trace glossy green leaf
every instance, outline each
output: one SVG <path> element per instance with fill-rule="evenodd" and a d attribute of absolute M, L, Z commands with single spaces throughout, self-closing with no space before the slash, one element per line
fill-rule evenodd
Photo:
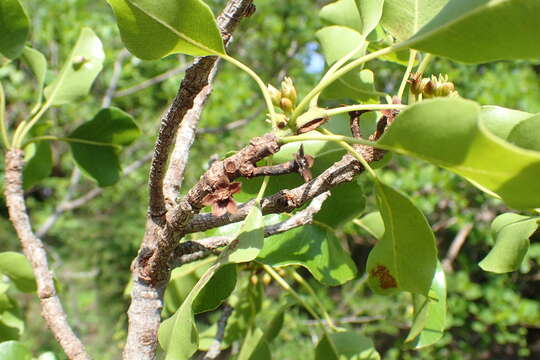
<path fill-rule="evenodd" d="M 452 171 L 499 195 L 509 206 L 520 209 L 540 207 L 540 153 L 522 149 L 514 146 L 491 134 L 479 120 L 480 106 L 472 101 L 456 98 L 442 98 L 426 101 L 413 105 L 400 113 L 392 125 L 378 142 L 402 154 L 421 158 Z"/>
<path fill-rule="evenodd" d="M 24 344 L 16 341 L 9 341 L 0 343 L 0 359 L 5 360 L 32 360 L 32 355 L 31 353 Z"/>
<path fill-rule="evenodd" d="M 374 84 L 374 73 L 368 69 L 364 69 L 360 71 L 352 71 L 346 74 L 331 84 L 322 92 L 322 96 L 326 99 L 349 99 L 361 102 L 376 102 L 380 97 L 385 95 L 385 93 L 377 91 Z"/>
<path fill-rule="evenodd" d="M 229 252 L 225 256 L 226 261 L 236 263 L 248 262 L 255 259 L 263 247 L 264 241 L 264 223 L 262 213 L 259 206 L 257 205 L 252 207 L 241 227 L 238 237 L 228 246 Z"/>
<path fill-rule="evenodd" d="M 89 93 L 90 87 L 101 70 L 105 56 L 102 44 L 100 40 L 90 28 L 83 28 L 75 46 L 65 62 L 63 67 L 53 82 L 45 88 L 44 93 L 46 98 L 53 105 L 59 105 L 69 103 Z"/>
<path fill-rule="evenodd" d="M 342 284 L 354 278 L 357 271 L 354 263 L 347 252 L 341 247 L 339 239 L 335 235 L 332 229 L 314 224 L 310 224 L 284 233 L 266 238 L 262 249 L 257 260 L 267 265 L 274 266 L 300 265 L 308 269 L 317 280 L 327 285 L 332 286 Z"/>
<path fill-rule="evenodd" d="M 30 264 L 24 255 L 14 252 L 2 252 L 0 255 L 0 273 L 2 273 L 9 277 L 20 291 L 27 292 L 32 292 L 36 291 L 36 287 L 35 278 Z"/>
<path fill-rule="evenodd" d="M 338 228 L 352 220 L 364 210 L 366 204 L 366 200 L 361 186 L 357 182 L 353 181 L 332 188 L 331 195 L 323 204 L 321 210 L 313 217 L 317 222 L 325 224 L 333 228 Z"/>
<path fill-rule="evenodd" d="M 238 360 L 271 360 L 271 356 L 269 347 L 266 341 L 264 336 L 264 332 L 260 328 L 256 327 L 257 328 L 250 329 L 242 345 L 242 347 L 238 356 Z"/>
<path fill-rule="evenodd" d="M 0 0 L 0 54 L 1 54 L 10 59 L 17 58 L 22 52 L 29 33 L 29 20 L 21 3 L 17 0 Z"/>
<path fill-rule="evenodd" d="M 441 339 L 443 335 L 446 323 L 446 299 L 447 293 L 445 275 L 439 262 L 437 262 L 437 269 L 432 282 L 428 297 L 418 294 L 413 294 L 413 321 L 411 329 L 405 342 L 410 343 L 410 346 L 417 349 L 429 346 Z"/>
<path fill-rule="evenodd" d="M 367 42 L 365 41 L 365 37 L 355 30 L 341 26 L 327 26 L 316 32 L 316 36 L 320 43 L 322 48 L 322 51 L 328 64 L 331 65 L 352 51 L 357 47 L 363 44 L 365 45 L 350 58 L 354 59 L 364 55 L 367 47 Z M 339 42 L 335 40 L 339 38 Z"/>
<path fill-rule="evenodd" d="M 35 77 L 37 82 L 36 97 L 35 104 L 32 112 L 36 111 L 41 105 L 42 101 L 45 78 L 47 71 L 47 62 L 43 54 L 37 50 L 30 47 L 25 47 L 22 53 L 22 58 L 26 63 L 32 71 Z"/>
<path fill-rule="evenodd" d="M 536 115 L 526 119 L 518 123 L 511 131 L 508 137 L 508 141 L 513 144 L 525 149 L 534 150 L 540 152 L 540 115 Z"/>
<path fill-rule="evenodd" d="M 493 236 L 495 239 L 495 244 L 493 248 L 483 260 L 478 264 L 483 270 L 498 273 L 504 273 L 517 270 L 521 264 L 530 244 L 529 238 L 537 231 L 540 218 L 524 216 L 512 213 L 505 213 L 497 217 L 493 222 L 491 227 Z"/>
<path fill-rule="evenodd" d="M 228 264 L 219 268 L 214 275 L 202 289 L 193 302 L 193 312 L 196 314 L 213 310 L 217 308 L 226 299 L 227 299 L 236 286 L 237 276 L 237 271 L 236 264 Z"/>
<path fill-rule="evenodd" d="M 512 128 L 522 121 L 534 115 L 533 114 L 525 112 L 497 106 L 482 106 L 481 108 L 480 119 L 485 127 L 495 135 L 503 139 L 507 140 Z"/>
<path fill-rule="evenodd" d="M 49 176 L 52 170 L 53 163 L 52 162 L 52 154 L 50 144 L 46 141 L 35 143 L 33 143 L 26 147 L 25 152 L 25 164 L 23 174 L 24 188 L 28 189 L 43 179 Z"/>
<path fill-rule="evenodd" d="M 163 316 L 166 318 L 173 314 L 180 306 L 196 283 L 215 261 L 215 257 L 205 259 L 183 265 L 172 270 L 171 275 L 164 294 L 164 307 Z"/>
<path fill-rule="evenodd" d="M 352 331 L 345 332 L 326 333 L 321 338 L 315 349 L 315 360 L 380 360 L 381 358 L 379 354 L 374 347 L 373 343 L 369 338 Z"/>
<path fill-rule="evenodd" d="M 355 224 L 359 225 L 363 229 L 375 238 L 377 239 L 381 239 L 385 232 L 384 223 L 380 212 L 372 212 L 367 214 L 361 218 L 355 221 Z"/>
<path fill-rule="evenodd" d="M 479 63 L 504 59 L 534 59 L 540 57 L 540 43 L 538 39 L 537 32 L 540 25 L 540 2 L 533 0 L 451 0 L 443 10 L 403 45 L 416 49 L 468 63 Z M 397 4 L 403 2 L 395 0 Z"/>
<path fill-rule="evenodd" d="M 319 14 L 322 19 L 330 24 L 349 27 L 366 36 L 377 26 L 381 18 L 384 0 L 339 0 L 323 7 Z"/>
<path fill-rule="evenodd" d="M 368 283 L 373 291 L 382 294 L 392 294 L 398 290 L 427 295 L 429 291 L 435 271 L 437 259 L 437 251 L 435 243 L 435 238 L 429 224 L 423 214 L 412 202 L 409 198 L 384 183 L 376 182 L 378 206 L 384 223 L 385 232 L 375 247 L 371 250 L 367 262 L 366 271 L 369 275 Z"/>
<path fill-rule="evenodd" d="M 155 60 L 177 52 L 195 56 L 216 55 L 225 54 L 224 44 L 215 20 L 210 8 L 201 0 L 107 0 L 115 14 L 123 42 L 130 52 L 143 60 Z"/>
<path fill-rule="evenodd" d="M 121 169 L 119 160 L 117 147 L 129 145 L 140 135 L 140 131 L 138 127 L 131 116 L 118 108 L 107 108 L 99 111 L 93 119 L 83 124 L 74 130 L 69 136 L 69 138 L 85 140 L 105 144 L 103 145 L 94 145 L 83 143 L 69 142 L 75 162 L 85 174 L 96 181 L 100 187 L 109 186 L 115 183 L 119 180 Z"/>
<path fill-rule="evenodd" d="M 381 22 L 384 28 L 395 38 L 399 41 L 407 39 L 417 32 L 420 28 L 433 19 L 434 16 L 438 14 L 449 0 L 385 0 Z"/>
<path fill-rule="evenodd" d="M 197 283 L 191 290 L 189 294 L 175 314 L 161 323 L 158 334 L 159 343 L 166 352 L 165 360 L 188 360 L 198 348 L 198 331 L 194 321 L 193 303 L 201 291 L 211 279 L 217 270 L 221 267 L 222 263 L 217 262 L 207 270 Z"/>

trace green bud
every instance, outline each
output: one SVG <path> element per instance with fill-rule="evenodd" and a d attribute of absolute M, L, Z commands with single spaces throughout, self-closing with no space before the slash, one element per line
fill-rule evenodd
<path fill-rule="evenodd" d="M 288 77 L 285 77 L 281 84 L 281 92 L 284 98 L 288 98 L 291 102 L 293 106 L 296 101 L 297 97 L 297 95 L 292 79 Z"/>
<path fill-rule="evenodd" d="M 276 88 L 269 84 L 268 85 L 268 89 L 272 102 L 274 106 L 280 106 L 280 102 L 282 97 L 282 93 Z"/>
<path fill-rule="evenodd" d="M 280 103 L 280 107 L 286 114 L 290 114 L 293 110 L 293 104 L 289 98 L 285 97 L 282 97 Z"/>
<path fill-rule="evenodd" d="M 276 125 L 279 129 L 282 129 L 286 127 L 288 123 L 288 119 L 286 115 L 282 114 L 275 114 L 273 120 Z"/>

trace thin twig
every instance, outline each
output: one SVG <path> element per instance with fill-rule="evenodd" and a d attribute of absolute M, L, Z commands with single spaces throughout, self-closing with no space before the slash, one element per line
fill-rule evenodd
<path fill-rule="evenodd" d="M 56 208 L 52 215 L 44 222 L 37 232 L 37 237 L 42 237 L 47 234 L 54 225 L 65 212 L 72 211 L 85 205 L 90 201 L 101 195 L 105 189 L 96 187 L 79 197 L 71 200 L 72 195 L 67 196 L 69 194 L 74 193 L 68 190 L 68 194 L 61 202 Z M 151 159 L 153 152 L 149 152 L 141 158 L 133 162 L 122 170 L 123 177 L 129 175 L 141 167 Z M 75 170 L 78 175 L 80 179 L 80 171 Z"/>
<path fill-rule="evenodd" d="M 444 271 L 449 272 L 453 271 L 452 265 L 459 253 L 467 237 L 473 228 L 473 224 L 468 224 L 460 230 L 452 242 L 451 246 L 450 246 L 445 258 L 443 259 L 442 264 Z"/>
<path fill-rule="evenodd" d="M 229 304 L 224 304 L 221 316 L 217 324 L 217 330 L 214 341 L 213 341 L 204 357 L 203 356 L 202 360 L 214 360 L 220 355 L 221 351 L 221 345 L 223 341 L 225 333 L 225 329 L 229 318 L 234 310 Z"/>
<path fill-rule="evenodd" d="M 111 103 L 113 97 L 121 75 L 123 63 L 124 61 L 130 54 L 126 49 L 122 49 L 118 54 L 116 60 L 114 64 L 113 71 L 109 85 L 102 100 L 102 107 L 105 108 L 109 107 Z"/>
<path fill-rule="evenodd" d="M 228 245 L 234 240 L 234 237 L 226 236 L 218 236 L 192 241 L 187 241 L 180 244 L 175 250 L 173 254 L 173 268 L 181 265 L 201 259 L 212 254 L 215 250 Z M 276 224 L 266 226 L 264 229 L 264 236 L 268 237 L 279 234 L 304 225 L 311 223 L 315 214 L 319 212 L 325 200 L 330 196 L 330 192 L 328 191 L 316 196 L 307 207 L 283 221 Z"/>
<path fill-rule="evenodd" d="M 42 241 L 33 233 L 24 200 L 23 181 L 22 177 L 24 161 L 24 152 L 18 148 L 6 153 L 5 164 L 5 195 L 11 221 L 21 242 L 24 254 L 30 262 L 36 279 L 37 289 L 37 294 L 40 300 L 43 316 L 52 332 L 69 359 L 84 360 L 90 359 L 81 341 L 75 334 L 68 323 L 66 314 L 57 295 L 52 274 L 49 268 L 46 253 Z"/>
<path fill-rule="evenodd" d="M 112 96 L 115 98 L 131 95 L 135 93 L 157 84 L 185 71 L 188 65 L 183 64 L 176 67 L 154 77 L 146 80 L 136 85 L 118 91 Z"/>

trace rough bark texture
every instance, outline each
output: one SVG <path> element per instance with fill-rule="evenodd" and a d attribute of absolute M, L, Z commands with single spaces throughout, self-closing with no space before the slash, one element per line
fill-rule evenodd
<path fill-rule="evenodd" d="M 17 149 L 6 152 L 5 165 L 5 196 L 10 218 L 21 242 L 25 256 L 30 262 L 36 279 L 37 293 L 41 303 L 42 315 L 60 345 L 69 359 L 84 360 L 90 359 L 84 347 L 67 322 L 66 316 L 56 292 L 51 271 L 49 269 L 45 249 L 40 239 L 36 237 L 32 230 L 24 199 L 22 172 L 24 164 L 24 151 Z"/>
<path fill-rule="evenodd" d="M 168 111 L 162 120 L 151 165 L 149 185 L 149 211 L 145 233 L 139 253 L 132 265 L 133 283 L 132 300 L 128 313 L 129 323 L 127 340 L 123 355 L 124 359 L 154 359 L 157 346 L 157 334 L 159 327 L 164 292 L 170 273 L 168 261 L 172 251 L 176 233 L 167 222 L 164 192 L 164 180 L 173 143 L 178 129 L 182 122 L 186 120 L 186 114 L 195 107 L 202 107 L 205 98 L 210 91 L 208 85 L 212 78 L 217 58 L 213 57 L 200 58 L 187 70 L 177 95 Z M 229 40 L 234 29 L 242 18 L 251 14 L 255 8 L 251 0 L 230 0 L 222 13 L 217 20 L 225 42 Z M 179 150 L 181 156 L 186 158 L 190 144 L 185 145 L 179 144 L 187 150 Z M 172 181 L 167 187 L 168 194 L 174 193 L 176 184 Z M 191 216 L 191 208 L 183 204 L 186 219 Z M 175 220 L 181 224 L 184 220 L 179 217 Z M 173 174 L 178 174 L 180 170 L 171 170 Z M 200 110 L 194 109 L 193 114 Z M 194 131 L 189 126 L 188 131 Z"/>

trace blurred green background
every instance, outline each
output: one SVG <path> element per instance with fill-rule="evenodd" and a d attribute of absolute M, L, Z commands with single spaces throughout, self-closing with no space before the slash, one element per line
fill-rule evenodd
<path fill-rule="evenodd" d="M 358 278 L 342 287 L 326 288 L 309 279 L 328 311 L 340 326 L 359 330 L 373 339 L 383 359 L 540 359 L 540 245 L 534 242 L 520 272 L 502 275 L 483 272 L 477 265 L 493 244 L 488 225 L 496 215 L 508 210 L 500 202 L 488 198 L 468 183 L 454 175 L 425 163 L 396 156 L 381 172 L 384 179 L 409 195 L 427 216 L 435 231 L 442 260 L 459 232 L 467 234 L 465 243 L 451 264 L 452 271 L 447 272 L 449 317 L 445 337 L 434 346 L 418 351 L 407 350 L 402 343 L 408 331 L 411 311 L 406 293 L 392 297 L 375 296 L 367 287 L 362 273 L 368 252 L 375 241 L 352 223 L 339 230 L 339 234 L 360 269 Z M 126 332 L 126 311 L 130 300 L 123 294 L 130 275 L 129 268 L 143 234 L 147 201 L 147 163 L 84 206 L 63 214 L 43 237 L 55 274 L 62 284 L 61 296 L 72 324 L 97 360 L 119 358 Z M 50 110 L 44 120 L 52 124 L 52 133 L 62 137 L 98 112 L 113 75 L 115 61 L 122 64 L 113 104 L 132 114 L 145 134 L 123 154 L 123 165 L 127 166 L 152 150 L 161 114 L 175 95 L 185 68 L 192 59 L 182 56 L 172 56 L 160 61 L 140 61 L 124 51 L 112 12 L 105 1 L 73 0 L 23 0 L 32 23 L 30 43 L 45 55 L 49 63 L 50 79 L 68 54 L 83 26 L 91 27 L 102 40 L 107 57 L 104 69 L 94 85 L 91 94 L 79 102 Z M 264 80 L 277 86 L 285 74 L 292 77 L 300 94 L 305 94 L 321 75 L 324 66 L 314 34 L 320 26 L 317 11 L 326 1 L 289 1 L 256 0 L 257 12 L 239 26 L 229 52 L 256 70 Z M 249 138 L 270 130 L 264 119 L 262 99 L 254 82 L 230 64 L 222 64 L 213 92 L 201 119 L 201 126 L 207 132 L 197 136 L 186 175 L 185 189 L 196 182 L 211 158 L 244 146 Z M 492 104 L 532 112 L 540 112 L 540 62 L 504 62 L 467 66 L 437 58 L 427 72 L 448 74 L 461 95 L 483 104 Z M 55 165 L 52 176 L 30 190 L 26 198 L 36 230 L 49 219 L 68 191 L 73 169 L 66 143 L 53 143 Z M 287 311 L 283 330 L 272 345 L 274 359 L 313 359 L 313 346 L 318 340 L 319 330 L 304 310 L 297 306 Z M 34 94 L 34 83 L 28 68 L 17 61 L 0 68 L 0 79 L 6 91 L 8 121 L 14 125 L 28 114 Z M 50 350 L 63 357 L 50 332 L 46 331 L 35 295 L 17 294 L 26 320 L 26 330 L 22 339 L 37 354 Z M 377 88 L 391 94 L 397 91 L 404 67 L 389 62 L 375 61 L 367 66 L 376 73 Z M 20 251 L 19 243 L 7 218 L 5 206 L 0 204 L 0 251 Z M 272 282 L 266 290 L 265 306 L 269 314 L 278 307 L 284 296 Z M 94 183 L 83 177 L 75 188 L 75 198 L 95 188 Z M 226 1 L 207 1 L 217 16 Z M 240 127 L 225 131 L 221 127 L 242 119 Z M 148 87 L 141 86 L 171 70 L 163 79 Z M 219 312 L 199 319 L 203 322 L 217 320 Z M 360 178 L 367 194 L 371 193 L 370 183 Z M 367 212 L 374 210 L 374 200 L 369 197 Z"/>

